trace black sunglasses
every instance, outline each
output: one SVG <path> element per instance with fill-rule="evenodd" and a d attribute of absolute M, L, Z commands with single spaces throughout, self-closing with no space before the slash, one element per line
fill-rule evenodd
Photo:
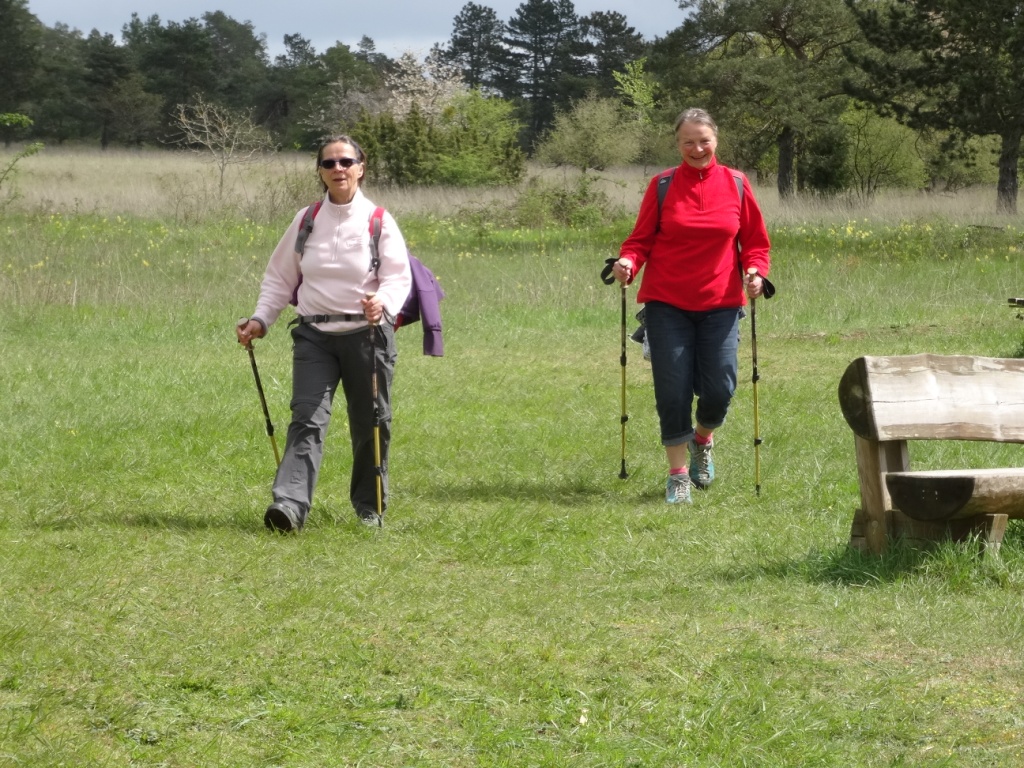
<path fill-rule="evenodd" d="M 349 157 L 344 157 L 339 159 L 324 159 L 319 162 L 320 166 L 325 169 L 333 169 L 336 165 L 340 165 L 343 169 L 347 169 L 360 162 L 357 159 Z"/>

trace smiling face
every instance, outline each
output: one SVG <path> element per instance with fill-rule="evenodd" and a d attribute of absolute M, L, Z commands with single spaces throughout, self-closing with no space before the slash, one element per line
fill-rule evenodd
<path fill-rule="evenodd" d="M 364 165 L 356 148 L 347 142 L 339 141 L 324 145 L 319 152 L 318 161 L 318 172 L 333 204 L 347 204 L 353 199 L 364 173 Z M 340 163 L 353 162 L 347 169 Z M 329 168 L 323 167 L 324 162 L 333 165 Z"/>
<path fill-rule="evenodd" d="M 676 132 L 677 143 L 681 155 L 684 162 L 694 168 L 702 169 L 708 166 L 714 156 L 717 146 L 717 137 L 713 128 L 703 122 L 687 121 L 679 125 Z"/>

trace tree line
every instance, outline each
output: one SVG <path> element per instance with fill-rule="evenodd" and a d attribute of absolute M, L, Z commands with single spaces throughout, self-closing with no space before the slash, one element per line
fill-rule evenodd
<path fill-rule="evenodd" d="M 485 5 L 469 1 L 453 20 L 451 36 L 420 61 L 411 54 L 389 59 L 366 35 L 354 49 L 340 42 L 319 53 L 301 34 L 285 34 L 284 53 L 270 58 L 265 35 L 219 11 L 178 22 L 132 15 L 118 37 L 39 23 L 23 0 L 0 0 L 0 114 L 3 139 L 137 146 L 189 142 L 188 120 L 206 110 L 264 132 L 268 145 L 307 149 L 323 134 L 346 131 L 369 144 L 378 178 L 404 183 L 504 183 L 520 177 L 526 156 L 595 170 L 617 162 L 671 162 L 671 117 L 685 106 L 704 105 L 722 124 L 729 163 L 773 177 L 782 197 L 852 193 L 868 196 L 887 185 L 948 189 L 994 179 L 999 212 L 1016 212 L 1024 107 L 1024 3 L 1003 0 L 676 0 L 686 15 L 682 24 L 662 37 L 647 41 L 616 11 L 578 15 L 571 0 L 525 0 L 506 21 Z"/>

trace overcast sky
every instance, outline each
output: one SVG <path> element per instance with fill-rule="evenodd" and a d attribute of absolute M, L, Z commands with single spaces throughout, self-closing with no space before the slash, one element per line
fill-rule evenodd
<path fill-rule="evenodd" d="M 240 22 L 250 22 L 257 34 L 265 34 L 271 57 L 283 52 L 283 35 L 297 33 L 309 40 L 320 53 L 339 41 L 354 49 L 363 34 L 373 39 L 379 52 L 394 58 L 409 49 L 422 58 L 434 43 L 447 42 L 451 35 L 453 20 L 468 0 L 366 0 L 354 3 L 329 2 L 325 0 L 260 1 L 244 0 L 29 0 L 28 9 L 44 24 L 51 27 L 60 21 L 87 34 L 93 29 L 112 34 L 119 40 L 121 29 L 136 11 L 143 20 L 156 13 L 163 23 L 201 17 L 206 12 L 220 11 Z M 683 23 L 683 14 L 675 0 L 574 0 L 576 14 L 584 16 L 596 11 L 617 11 L 625 16 L 628 23 L 647 39 L 663 36 Z M 523 0 L 474 0 L 480 5 L 492 8 L 501 20 L 509 21 Z"/>

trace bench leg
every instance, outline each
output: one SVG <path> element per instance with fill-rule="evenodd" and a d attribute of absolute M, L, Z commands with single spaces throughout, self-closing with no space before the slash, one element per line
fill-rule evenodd
<path fill-rule="evenodd" d="M 854 516 L 851 524 L 849 546 L 864 554 L 881 554 L 888 545 L 889 534 L 892 530 L 892 510 L 885 510 L 881 516 L 875 516 L 870 519 L 862 507 L 854 510 Z"/>
<path fill-rule="evenodd" d="M 1007 514 L 990 514 L 979 517 L 974 526 L 974 530 L 978 533 L 982 549 L 982 556 L 989 555 L 993 557 L 999 557 L 1001 545 L 1007 527 L 1008 519 Z"/>
<path fill-rule="evenodd" d="M 858 529 L 863 537 L 862 543 L 851 530 L 851 546 L 864 548 L 874 554 L 882 554 L 887 549 L 890 537 L 893 533 L 891 515 L 892 503 L 884 481 L 884 474 L 888 472 L 907 471 L 910 463 L 906 441 L 877 442 L 855 436 L 855 449 L 862 506 L 855 515 L 853 528 Z"/>

